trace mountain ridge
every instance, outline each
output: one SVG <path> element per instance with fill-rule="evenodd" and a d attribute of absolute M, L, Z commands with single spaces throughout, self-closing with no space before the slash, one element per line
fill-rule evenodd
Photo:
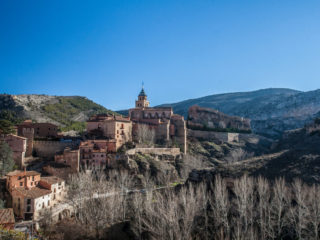
<path fill-rule="evenodd" d="M 168 106 L 172 107 L 175 113 L 183 115 L 187 118 L 188 108 L 194 105 L 215 109 L 231 116 L 238 116 L 251 119 L 252 127 L 255 133 L 261 134 L 269 137 L 278 138 L 287 130 L 303 127 L 307 123 L 311 122 L 316 117 L 320 114 L 320 89 L 305 92 L 291 89 L 281 88 L 268 88 L 259 90 L 247 92 L 224 93 L 206 96 L 200 98 L 190 99 L 175 103 L 163 104 L 158 106 Z"/>

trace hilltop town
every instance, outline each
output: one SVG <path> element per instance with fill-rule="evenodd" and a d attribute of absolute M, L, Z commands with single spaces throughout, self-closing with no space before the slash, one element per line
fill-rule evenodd
<path fill-rule="evenodd" d="M 0 223 L 5 223 L 6 227 L 13 229 L 16 220 L 22 226 L 30 226 L 24 222 L 32 221 L 37 229 L 45 211 L 50 209 L 59 220 L 66 211 L 71 214 L 69 204 L 65 205 L 68 188 L 68 181 L 71 175 L 84 171 L 98 172 L 113 168 L 124 163 L 129 164 L 131 157 L 140 153 L 154 156 L 165 161 L 173 161 L 187 152 L 187 134 L 185 117 L 174 114 L 171 107 L 157 108 L 150 107 L 143 87 L 135 103 L 135 108 L 130 109 L 129 116 L 124 116 L 109 113 L 92 115 L 86 122 L 86 134 L 80 137 L 71 137 L 59 134 L 59 126 L 52 123 L 44 122 L 35 122 L 31 120 L 25 120 L 15 126 L 8 132 L 2 131 L 2 137 L 1 141 L 7 144 L 11 150 L 16 170 L 2 173 L 2 179 L 3 185 L 1 197 L 7 208 L 5 214 L 1 216 Z M 7 223 L 5 217 L 10 216 L 11 220 Z"/>
<path fill-rule="evenodd" d="M 124 214 L 132 214 L 132 202 L 137 197 L 145 196 L 147 201 L 155 193 L 183 187 L 189 183 L 210 182 L 219 174 L 227 178 L 238 178 L 246 172 L 253 176 L 262 175 L 268 178 L 277 178 L 284 170 L 289 180 L 301 175 L 306 182 L 320 182 L 316 172 L 310 172 L 307 166 L 300 167 L 304 172 L 296 175 L 296 169 L 285 169 L 291 162 L 285 162 L 288 156 L 298 165 L 300 160 L 295 160 L 294 155 L 306 159 L 309 153 L 318 154 L 313 146 L 318 144 L 319 119 L 304 129 L 287 132 L 279 142 L 253 133 L 251 128 L 250 119 L 228 115 L 213 109 L 200 107 L 195 105 L 189 108 L 187 119 L 180 115 L 174 113 L 172 107 L 150 107 L 146 91 L 142 88 L 135 102 L 135 108 L 129 109 L 127 117 L 114 112 L 92 113 L 85 121 L 86 130 L 76 135 L 61 131 L 61 126 L 51 122 L 39 122 L 32 119 L 25 119 L 13 125 L 7 120 L 1 119 L 1 193 L 0 225 L 4 228 L 22 232 L 35 236 L 43 231 L 50 235 L 57 231 L 60 223 L 73 224 L 72 228 L 83 222 L 79 214 L 86 216 L 88 228 L 83 234 L 100 234 L 104 223 L 110 222 L 110 214 L 121 222 L 129 221 Z M 96 223 L 93 209 L 85 210 L 83 206 L 94 208 L 103 203 L 103 218 Z M 299 154 L 293 154 L 294 150 L 287 150 L 296 144 L 300 148 Z M 309 145 L 301 145 L 297 139 L 304 139 Z M 125 208 L 116 210 L 120 205 Z M 133 224 L 129 232 L 135 229 Z M 99 227 L 94 230 L 95 223 Z M 115 201 L 120 203 L 114 206 Z M 311 160 L 307 164 L 313 164 Z"/>

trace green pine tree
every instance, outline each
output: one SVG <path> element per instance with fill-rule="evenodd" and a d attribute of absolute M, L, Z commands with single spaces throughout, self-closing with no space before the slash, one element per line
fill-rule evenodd
<path fill-rule="evenodd" d="M 2 141 L 1 143 L 0 141 L 0 172 L 1 176 L 3 176 L 7 173 L 13 170 L 14 166 L 15 163 L 14 163 L 12 151 L 8 144 L 6 142 Z"/>
<path fill-rule="evenodd" d="M 13 124 L 9 121 L 4 119 L 0 119 L 0 133 L 5 134 L 15 133 L 14 132 L 14 128 Z"/>

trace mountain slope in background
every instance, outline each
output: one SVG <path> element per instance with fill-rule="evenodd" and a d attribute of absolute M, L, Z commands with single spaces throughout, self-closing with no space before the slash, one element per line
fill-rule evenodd
<path fill-rule="evenodd" d="M 303 127 L 304 125 L 320 115 L 320 90 L 304 92 L 288 89 L 283 89 L 272 88 L 249 92 L 230 93 L 207 96 L 202 98 L 192 99 L 176 103 L 160 105 L 163 106 L 172 106 L 175 113 L 183 115 L 187 117 L 189 106 L 196 105 L 203 107 L 212 108 L 227 114 L 251 119 L 251 126 L 254 132 L 260 134 L 270 137 L 279 138 L 284 131 Z"/>
<path fill-rule="evenodd" d="M 290 181 L 294 180 L 296 178 L 301 178 L 304 182 L 320 184 L 320 168 L 319 164 L 320 160 L 320 119 L 316 119 L 313 124 L 309 124 L 303 128 L 286 132 L 279 141 L 275 142 L 271 151 L 261 151 L 262 154 L 253 154 L 244 160 L 233 162 L 228 162 L 226 156 L 220 161 L 215 161 L 214 167 L 206 169 L 194 170 L 190 175 L 189 179 L 192 181 L 200 181 L 204 179 L 212 179 L 217 174 L 229 177 L 237 177 L 246 173 L 250 175 L 257 176 L 261 175 L 269 179 L 273 179 L 283 177 Z M 251 149 L 241 147 L 242 149 L 249 150 Z M 260 143 L 257 147 L 261 147 Z"/>
<path fill-rule="evenodd" d="M 9 120 L 24 119 L 31 119 L 37 122 L 49 122 L 65 128 L 68 130 L 72 129 L 76 125 L 85 121 L 93 114 L 106 113 L 114 114 L 115 113 L 94 102 L 84 97 L 78 96 L 59 96 L 37 95 L 14 95 L 0 94 L 0 113 L 1 117 Z"/>

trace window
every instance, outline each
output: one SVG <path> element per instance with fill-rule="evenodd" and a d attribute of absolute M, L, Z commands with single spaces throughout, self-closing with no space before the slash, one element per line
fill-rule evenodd
<path fill-rule="evenodd" d="M 104 155 L 101 155 L 102 158 Z"/>
<path fill-rule="evenodd" d="M 27 204 L 31 204 L 31 199 L 27 199 Z"/>
<path fill-rule="evenodd" d="M 29 205 L 27 208 L 27 212 L 30 212 L 31 211 L 31 207 Z"/>
<path fill-rule="evenodd" d="M 23 184 L 24 183 L 20 182 L 20 186 L 23 186 Z"/>
<path fill-rule="evenodd" d="M 34 176 L 32 176 L 32 181 L 34 181 Z"/>
<path fill-rule="evenodd" d="M 33 182 L 31 182 L 31 186 L 33 186 Z"/>
<path fill-rule="evenodd" d="M 21 180 L 23 178 L 20 176 L 19 175 L 18 180 Z"/>
<path fill-rule="evenodd" d="M 48 199 L 48 206 L 50 206 L 50 201 Z"/>
<path fill-rule="evenodd" d="M 42 204 L 42 208 L 46 207 L 45 206 L 44 201 Z"/>

